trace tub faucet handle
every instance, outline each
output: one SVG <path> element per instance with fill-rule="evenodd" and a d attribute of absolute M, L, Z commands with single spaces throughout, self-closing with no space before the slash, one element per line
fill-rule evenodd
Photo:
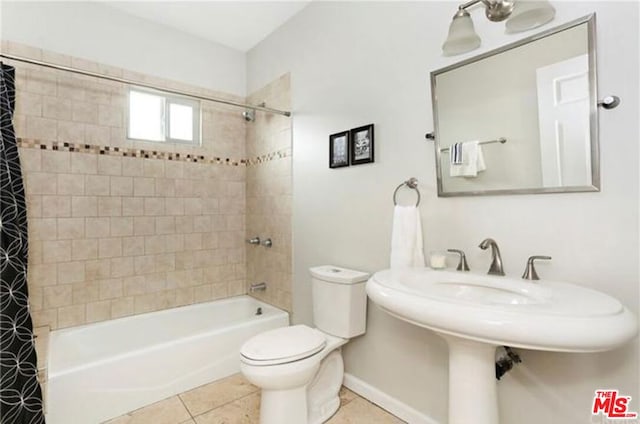
<path fill-rule="evenodd" d="M 247 239 L 247 243 L 254 245 L 260 245 L 261 242 L 259 237 L 257 236 L 250 239 Z"/>
<path fill-rule="evenodd" d="M 458 265 L 456 269 L 458 271 L 470 271 L 470 269 L 467 262 L 465 253 L 461 250 L 455 249 L 447 249 L 447 251 L 451 253 L 455 253 L 459 255 L 459 261 Z"/>
<path fill-rule="evenodd" d="M 553 258 L 549 256 L 536 255 L 528 258 L 526 268 L 522 276 L 523 279 L 532 280 L 539 280 L 539 277 L 536 271 L 534 264 L 534 260 L 550 260 Z"/>
<path fill-rule="evenodd" d="M 272 247 L 273 243 L 271 239 L 272 238 L 268 238 L 264 240 L 263 239 L 262 244 L 263 246 L 268 248 Z"/>

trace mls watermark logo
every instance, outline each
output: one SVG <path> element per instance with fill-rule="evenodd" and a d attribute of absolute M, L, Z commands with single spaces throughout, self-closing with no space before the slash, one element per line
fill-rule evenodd
<path fill-rule="evenodd" d="M 631 396 L 624 396 L 620 395 L 618 390 L 609 390 L 596 390 L 593 402 L 592 411 L 592 415 L 597 415 L 601 414 L 610 419 L 633 419 L 638 417 L 638 413 L 628 411 Z"/>

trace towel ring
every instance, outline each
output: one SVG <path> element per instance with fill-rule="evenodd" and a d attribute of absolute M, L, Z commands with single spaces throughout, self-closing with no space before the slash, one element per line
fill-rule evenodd
<path fill-rule="evenodd" d="M 409 180 L 405 181 L 399 185 L 398 185 L 393 194 L 393 199 L 394 205 L 398 205 L 397 200 L 397 194 L 400 188 L 404 186 L 406 186 L 416 191 L 417 195 L 416 207 L 419 206 L 421 198 L 420 192 L 417 186 L 418 186 L 418 181 L 416 178 L 412 177 Z"/>

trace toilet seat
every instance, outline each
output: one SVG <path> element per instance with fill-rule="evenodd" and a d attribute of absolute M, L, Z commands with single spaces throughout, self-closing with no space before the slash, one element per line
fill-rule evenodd
<path fill-rule="evenodd" d="M 327 343 L 326 337 L 322 332 L 304 325 L 298 325 L 294 326 L 279 328 L 262 333 L 252 338 L 243 345 L 240 351 L 242 361 L 247 364 L 258 366 L 278 365 L 298 361 L 312 356 L 323 350 Z"/>

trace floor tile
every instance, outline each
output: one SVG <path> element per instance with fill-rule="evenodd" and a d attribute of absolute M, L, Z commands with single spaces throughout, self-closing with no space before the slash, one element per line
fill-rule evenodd
<path fill-rule="evenodd" d="M 256 424 L 259 422 L 260 408 L 260 393 L 255 393 L 232 402 L 199 416 L 195 417 L 196 424 Z"/>
<path fill-rule="evenodd" d="M 177 424 L 190 420 L 191 416 L 178 397 L 175 396 L 137 410 L 128 414 L 107 422 L 107 424 Z"/>
<path fill-rule="evenodd" d="M 210 410 L 221 406 L 234 400 L 241 398 L 249 394 L 259 392 L 259 388 L 250 384 L 241 374 L 236 374 L 226 378 L 197 388 L 179 395 L 192 416 L 200 415 Z"/>
<path fill-rule="evenodd" d="M 343 386 L 342 386 L 339 393 L 341 407 L 345 405 L 351 401 L 359 397 L 359 396 L 350 390 Z"/>
<path fill-rule="evenodd" d="M 342 406 L 338 411 L 326 424 L 400 424 L 404 422 L 382 409 L 360 397 L 357 398 Z"/>
<path fill-rule="evenodd" d="M 239 373 L 227 378 L 205 385 L 130 413 L 110 421 L 105 424 L 258 424 L 260 407 L 260 392 L 258 388 L 250 384 Z M 404 422 L 344 387 L 340 391 L 341 408 L 337 412 L 326 424 L 399 424 Z"/>
<path fill-rule="evenodd" d="M 129 423 L 131 419 L 130 415 L 124 415 L 119 417 L 118 417 L 108 421 L 101 423 L 104 424 L 125 424 Z"/>

